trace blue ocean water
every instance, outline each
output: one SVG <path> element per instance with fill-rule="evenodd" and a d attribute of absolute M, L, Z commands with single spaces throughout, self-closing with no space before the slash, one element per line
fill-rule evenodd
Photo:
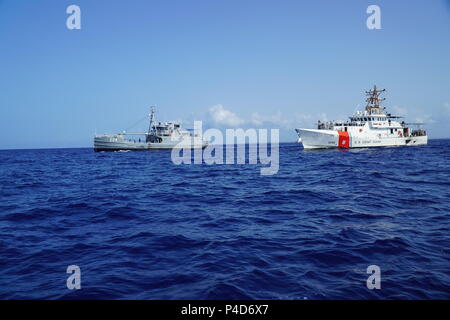
<path fill-rule="evenodd" d="M 261 176 L 258 165 L 173 165 L 170 159 L 170 151 L 95 153 L 89 149 L 18 150 L 0 151 L 0 299 L 342 299 L 449 299 L 450 292 L 450 140 L 431 140 L 428 146 L 343 150 L 304 151 L 299 144 L 280 144 L 280 171 L 274 176 Z M 66 267 L 77 264 L 81 269 L 81 290 L 68 290 Z M 369 290 L 366 286 L 368 265 L 378 265 L 381 270 L 381 290 Z"/>

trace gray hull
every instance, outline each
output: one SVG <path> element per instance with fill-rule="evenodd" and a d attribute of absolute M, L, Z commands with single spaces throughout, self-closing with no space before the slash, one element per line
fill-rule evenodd
<path fill-rule="evenodd" d="M 207 145 L 207 143 L 198 138 L 182 137 L 184 139 L 174 140 L 169 137 L 157 143 L 133 141 L 134 140 L 127 140 L 120 136 L 99 136 L 94 138 L 94 151 L 100 152 L 103 151 L 128 151 L 162 150 L 166 149 L 169 150 L 175 148 L 191 148 L 195 149 L 200 148 L 205 148 Z"/>

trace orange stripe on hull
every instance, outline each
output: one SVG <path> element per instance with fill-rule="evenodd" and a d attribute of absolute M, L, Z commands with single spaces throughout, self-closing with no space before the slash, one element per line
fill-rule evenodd
<path fill-rule="evenodd" d="M 338 131 L 339 136 L 338 139 L 338 147 L 345 148 L 350 148 L 350 140 L 349 133 L 344 131 Z"/>

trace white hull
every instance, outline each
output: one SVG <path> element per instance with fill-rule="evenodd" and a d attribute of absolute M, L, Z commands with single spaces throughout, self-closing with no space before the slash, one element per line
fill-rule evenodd
<path fill-rule="evenodd" d="M 375 85 L 373 90 L 366 91 L 366 100 L 367 104 L 364 111 L 358 111 L 346 121 L 317 121 L 317 129 L 295 129 L 299 137 L 299 141 L 305 149 L 332 148 L 357 148 L 380 147 L 409 146 L 426 145 L 428 141 L 426 131 L 421 128 L 422 123 L 411 123 L 399 122 L 400 116 L 396 116 L 389 113 L 385 112 L 386 108 L 381 106 L 381 102 L 386 99 L 379 97 L 386 89 L 378 90 Z M 417 129 L 413 130 L 408 125 L 418 125 Z"/>
<path fill-rule="evenodd" d="M 365 133 L 361 134 L 357 132 L 350 133 L 333 130 L 305 129 L 296 129 L 299 136 L 299 140 L 305 149 L 337 148 L 356 148 L 379 147 L 426 145 L 428 141 L 427 136 L 411 136 L 407 137 L 393 136 L 383 136 L 371 133 Z"/>

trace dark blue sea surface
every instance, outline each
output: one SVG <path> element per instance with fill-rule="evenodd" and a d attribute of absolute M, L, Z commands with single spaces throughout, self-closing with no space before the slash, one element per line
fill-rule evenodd
<path fill-rule="evenodd" d="M 0 150 L 0 299 L 342 299 L 450 299 L 450 140 L 431 140 L 428 146 L 342 150 L 304 151 L 299 144 L 280 144 L 280 171 L 274 176 L 260 176 L 260 165 L 173 165 L 169 151 L 96 153 L 90 149 Z M 81 290 L 69 290 L 66 286 L 68 265 L 78 265 L 81 269 Z M 378 265 L 381 270 L 381 290 L 369 290 L 366 285 L 368 265 Z"/>

